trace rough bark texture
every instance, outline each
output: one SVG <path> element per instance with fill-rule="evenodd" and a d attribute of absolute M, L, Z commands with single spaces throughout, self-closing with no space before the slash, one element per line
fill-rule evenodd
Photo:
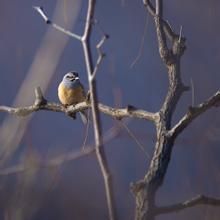
<path fill-rule="evenodd" d="M 88 0 L 88 9 L 85 29 L 83 37 L 66 30 L 48 19 L 42 8 L 34 7 L 43 18 L 47 24 L 51 25 L 56 29 L 73 38 L 80 41 L 82 43 L 88 75 L 90 93 L 90 100 L 67 108 L 59 104 L 46 102 L 39 87 L 35 91 L 35 101 L 33 105 L 26 107 L 15 108 L 6 106 L 0 106 L 0 112 L 2 111 L 19 116 L 26 116 L 34 112 L 41 110 L 47 110 L 57 112 L 62 112 L 70 116 L 84 109 L 91 108 L 94 122 L 95 148 L 88 149 L 87 152 L 66 156 L 49 161 L 45 166 L 55 166 L 70 160 L 72 160 L 95 151 L 97 156 L 104 180 L 107 203 L 109 214 L 109 219 L 117 219 L 116 212 L 111 177 L 103 145 L 103 138 L 99 113 L 102 112 L 114 118 L 119 119 L 126 117 L 138 118 L 150 121 L 154 123 L 156 127 L 157 138 L 154 151 L 149 168 L 146 168 L 146 173 L 143 179 L 132 185 L 132 190 L 134 194 L 136 203 L 135 216 L 136 220 L 154 220 L 157 215 L 179 211 L 200 204 L 204 204 L 216 206 L 220 206 L 220 200 L 200 195 L 184 202 L 162 207 L 158 207 L 155 203 L 155 199 L 158 189 L 162 186 L 170 161 L 175 140 L 180 133 L 196 118 L 210 108 L 220 106 L 220 90 L 208 99 L 197 106 L 189 107 L 189 111 L 174 125 L 171 124 L 173 114 L 180 99 L 183 92 L 188 90 L 181 80 L 181 58 L 185 50 L 185 38 L 173 32 L 169 24 L 163 17 L 163 0 L 155 0 L 155 6 L 148 0 L 143 0 L 144 5 L 154 19 L 158 43 L 158 48 L 161 59 L 167 69 L 167 73 L 169 81 L 168 91 L 161 108 L 158 112 L 153 113 L 130 106 L 126 108 L 114 108 L 98 103 L 95 76 L 103 55 L 100 48 L 106 38 L 105 34 L 97 46 L 99 56 L 96 63 L 95 67 L 93 67 L 92 55 L 90 45 L 90 36 L 92 25 L 91 21 L 93 17 L 95 6 L 95 0 Z M 27 167 L 20 165 L 0 171 L 0 175 L 7 175 L 13 173 L 26 171 Z M 167 41 L 170 41 L 171 48 L 168 48 Z"/>
<path fill-rule="evenodd" d="M 164 179 L 170 160 L 175 138 L 173 135 L 169 135 L 169 131 L 171 127 L 172 116 L 175 110 L 177 104 L 183 92 L 187 90 L 187 87 L 183 85 L 181 78 L 180 65 L 180 61 L 185 49 L 185 39 L 180 36 L 177 37 L 175 34 L 172 34 L 172 47 L 170 50 L 167 46 L 167 39 L 168 35 L 164 31 L 165 28 L 164 21 L 162 17 L 162 0 L 156 0 L 155 10 L 149 1 L 145 1 L 145 5 L 150 11 L 154 18 L 156 30 L 158 41 L 158 46 L 159 52 L 161 59 L 166 66 L 168 75 L 169 82 L 169 86 L 167 94 L 164 102 L 159 112 L 159 117 L 156 123 L 157 139 L 153 156 L 151 161 L 150 166 L 145 175 L 144 179 L 133 185 L 133 191 L 135 195 L 136 201 L 136 214 L 135 218 L 138 220 L 145 219 L 153 220 L 157 213 L 157 209 L 155 203 L 155 195 L 160 186 L 163 184 Z"/>

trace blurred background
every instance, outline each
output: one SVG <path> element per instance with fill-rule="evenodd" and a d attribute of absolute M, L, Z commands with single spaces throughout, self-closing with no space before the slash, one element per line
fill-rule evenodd
<path fill-rule="evenodd" d="M 60 113 L 40 111 L 26 118 L 20 118 L 0 112 L 0 219 L 29 219 L 40 220 L 55 219 L 108 219 L 103 181 L 96 158 L 94 154 L 65 162 L 61 165 L 50 167 L 40 167 L 45 162 L 58 157 L 72 153 L 81 151 L 85 136 L 85 128 L 79 118 L 73 120 Z M 55 22 L 77 34 L 82 34 L 86 16 L 87 1 L 77 0 L 30 0 L 14 1 L 0 0 L 0 105 L 18 106 L 31 105 L 34 101 L 34 88 L 40 85 L 47 100 L 58 103 L 57 88 L 64 74 L 72 69 L 78 71 L 84 86 L 88 88 L 86 70 L 81 43 L 70 38 L 46 25 L 43 20 L 31 6 L 42 5 L 47 15 Z M 95 46 L 102 36 L 102 30 L 110 36 L 103 47 L 106 56 L 97 72 L 98 95 L 100 102 L 112 106 L 124 107 L 129 104 L 150 111 L 158 111 L 165 97 L 168 83 L 166 70 L 159 57 L 153 20 L 145 10 L 142 1 L 124 0 L 97 1 L 95 15 L 97 21 L 92 34 L 92 44 L 94 60 L 98 57 Z M 218 90 L 220 79 L 218 67 L 220 59 L 219 0 L 193 0 L 166 0 L 164 4 L 164 15 L 176 32 L 183 28 L 183 34 L 187 40 L 187 49 L 182 60 L 182 77 L 185 84 L 190 86 L 194 89 L 184 94 L 178 106 L 172 123 L 176 123 L 186 111 L 189 105 L 200 103 Z M 219 109 L 211 109 L 192 123 L 177 139 L 165 181 L 157 195 L 157 205 L 165 205 L 186 200 L 198 194 L 203 194 L 220 198 L 220 159 L 220 126 Z M 119 219 L 134 219 L 134 198 L 129 190 L 130 183 L 142 179 L 148 168 L 149 158 L 142 152 L 141 145 L 151 157 L 154 148 L 155 138 L 155 129 L 151 123 L 136 119 L 124 121 L 130 132 L 108 116 L 101 114 L 103 133 L 109 138 L 105 145 L 108 161 L 112 172 Z M 175 214 L 157 216 L 159 220 L 174 219 L 219 219 L 220 211 L 219 207 L 199 206 Z M 93 145 L 93 133 L 90 127 L 87 145 Z M 18 172 L 24 168 L 25 172 Z M 134 135 L 139 143 L 134 140 Z"/>

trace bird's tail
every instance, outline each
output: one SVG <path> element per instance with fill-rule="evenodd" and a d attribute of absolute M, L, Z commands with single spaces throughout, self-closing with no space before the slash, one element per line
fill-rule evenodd
<path fill-rule="evenodd" d="M 88 112 L 86 111 L 81 111 L 79 112 L 82 120 L 84 124 L 87 124 L 88 122 Z"/>

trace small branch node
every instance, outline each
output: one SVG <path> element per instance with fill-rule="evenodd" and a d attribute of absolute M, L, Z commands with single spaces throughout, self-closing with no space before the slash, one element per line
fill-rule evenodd
<path fill-rule="evenodd" d="M 41 16 L 47 24 L 50 24 L 51 22 L 44 12 L 43 7 L 41 6 L 33 6 L 33 7 Z"/>
<path fill-rule="evenodd" d="M 144 180 L 141 180 L 135 183 L 131 183 L 130 185 L 130 189 L 134 196 L 136 196 L 138 192 L 139 193 L 146 185 L 146 184 Z"/>
<path fill-rule="evenodd" d="M 195 107 L 191 106 L 189 106 L 188 109 L 188 114 L 190 114 L 190 115 L 194 113 L 195 111 Z"/>
<path fill-rule="evenodd" d="M 127 108 L 126 108 L 128 113 L 130 113 L 135 110 L 137 109 L 137 108 L 131 105 L 128 105 Z"/>
<path fill-rule="evenodd" d="M 47 101 L 43 96 L 42 91 L 40 87 L 36 87 L 35 90 L 35 100 L 34 105 L 37 106 L 45 105 L 47 102 Z"/>

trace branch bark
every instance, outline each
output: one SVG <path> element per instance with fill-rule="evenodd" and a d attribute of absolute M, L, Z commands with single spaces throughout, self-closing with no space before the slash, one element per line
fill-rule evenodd
<path fill-rule="evenodd" d="M 220 91 L 217 91 L 216 93 L 207 100 L 197 106 L 193 107 L 189 107 L 189 110 L 169 132 L 169 135 L 174 137 L 174 138 L 178 136 L 191 122 L 203 113 L 213 107 L 219 107 L 220 105 Z"/>
<path fill-rule="evenodd" d="M 76 104 L 78 105 L 70 106 L 66 107 L 60 104 L 56 103 L 48 102 L 42 95 L 40 88 L 36 88 L 35 91 L 35 95 L 39 90 L 41 94 L 41 96 L 40 100 L 37 94 L 35 98 L 34 104 L 29 106 L 23 107 L 12 107 L 0 105 L 0 112 L 6 112 L 13 115 L 20 117 L 24 117 L 35 112 L 43 110 L 63 113 L 71 117 L 73 114 L 78 112 L 82 110 L 85 110 L 91 107 L 91 104 L 88 102 L 84 102 Z M 115 108 L 99 103 L 98 105 L 98 109 L 99 111 L 116 119 L 120 120 L 124 118 L 134 118 L 147 120 L 156 123 L 157 119 L 160 116 L 156 113 L 149 112 L 141 109 L 132 108 L 128 106 L 129 107 L 123 108 Z"/>
<path fill-rule="evenodd" d="M 96 74 L 104 54 L 100 51 L 100 47 L 104 43 L 106 36 L 101 39 L 98 45 L 98 57 L 95 67 L 92 58 L 90 43 L 92 24 L 95 6 L 95 0 L 89 0 L 87 14 L 86 22 L 83 37 L 64 29 L 51 21 L 40 7 L 34 7 L 47 23 L 51 25 L 58 30 L 71 37 L 78 40 L 82 43 L 85 59 L 88 77 L 90 94 L 90 102 L 85 102 L 66 108 L 60 104 L 52 103 L 48 103 L 44 98 L 39 88 L 35 90 L 35 101 L 33 105 L 26 107 L 16 108 L 4 106 L 0 106 L 0 111 L 2 111 L 19 116 L 25 116 L 39 110 L 46 110 L 58 112 L 62 112 L 70 116 L 77 112 L 88 108 L 92 109 L 95 143 L 95 150 L 104 180 L 107 201 L 109 214 L 109 219 L 116 219 L 115 205 L 110 172 L 104 148 L 99 111 L 117 119 L 121 119 L 125 117 L 133 117 L 148 120 L 155 123 L 157 135 L 157 140 L 150 166 L 146 171 L 144 178 L 131 186 L 131 188 L 135 196 L 136 204 L 136 209 L 135 218 L 139 220 L 145 219 L 154 220 L 157 215 L 182 210 L 186 208 L 201 204 L 220 205 L 219 200 L 212 198 L 203 196 L 199 196 L 185 202 L 165 207 L 156 207 L 155 200 L 156 193 L 163 183 L 167 171 L 176 137 L 197 117 L 212 107 L 220 105 L 220 90 L 206 101 L 195 107 L 190 107 L 188 112 L 180 119 L 178 123 L 171 128 L 172 117 L 174 112 L 183 92 L 188 90 L 188 87 L 183 84 L 181 77 L 181 58 L 185 50 L 185 38 L 173 32 L 168 22 L 163 19 L 163 0 L 156 0 L 155 8 L 149 0 L 143 0 L 145 6 L 154 19 L 157 36 L 159 52 L 161 59 L 167 68 L 169 83 L 168 91 L 161 108 L 158 112 L 153 113 L 138 109 L 131 106 L 122 109 L 109 107 L 98 102 L 96 86 Z M 172 45 L 169 49 L 168 39 Z M 18 167 L 19 172 L 22 167 Z M 52 163 L 56 164 L 58 160 Z M 91 152 L 95 151 L 92 148 Z"/>
<path fill-rule="evenodd" d="M 178 38 L 178 35 L 175 34 L 172 29 L 168 22 L 166 21 L 162 18 L 161 19 L 162 24 L 163 22 L 163 27 L 164 31 L 166 34 L 166 35 L 170 41 L 172 41 L 177 38 Z M 150 14 L 154 17 L 155 17 L 156 13 L 156 11 L 151 2 L 149 1 L 151 0 L 143 0 L 143 3 L 146 8 Z"/>
<path fill-rule="evenodd" d="M 91 105 L 93 121 L 94 133 L 95 138 L 96 154 L 101 170 L 104 180 L 105 188 L 107 203 L 108 207 L 109 219 L 112 220 L 116 219 L 116 210 L 114 196 L 113 185 L 110 171 L 103 143 L 102 132 L 100 117 L 98 107 L 98 101 L 96 85 L 96 79 L 93 75 L 94 68 L 92 59 L 92 55 L 90 43 L 91 35 L 92 23 L 95 7 L 96 0 L 88 0 L 88 6 L 86 22 L 84 33 L 81 40 L 83 48 L 84 53 L 87 72 L 89 84 L 90 97 L 91 101 Z"/>
<path fill-rule="evenodd" d="M 216 206 L 220 206 L 220 199 L 215 199 L 217 198 L 208 197 L 203 195 L 199 195 L 191 199 L 181 203 L 179 203 L 172 205 L 161 207 L 157 207 L 156 210 L 157 215 L 164 214 L 168 214 L 174 212 L 178 212 L 184 210 L 188 208 L 191 208 L 198 205 L 207 205 Z"/>
<path fill-rule="evenodd" d="M 169 83 L 168 91 L 163 104 L 161 108 L 157 114 L 159 115 L 156 125 L 157 139 L 152 159 L 150 163 L 150 167 L 146 169 L 146 173 L 143 179 L 131 185 L 131 188 L 134 194 L 136 202 L 135 220 L 141 220 L 145 219 L 154 220 L 158 213 L 158 209 L 155 202 L 156 193 L 163 183 L 169 164 L 176 136 L 196 117 L 207 110 L 211 106 L 219 104 L 219 92 L 207 101 L 197 107 L 191 108 L 190 114 L 188 112 L 172 130 L 171 127 L 171 123 L 173 114 L 180 99 L 184 91 L 188 91 L 188 87 L 183 84 L 181 77 L 181 58 L 185 50 L 185 38 L 174 33 L 168 24 L 163 18 L 163 5 L 162 7 L 163 0 L 155 0 L 155 9 L 149 0 L 144 0 L 144 4 L 154 19 L 157 36 L 160 57 L 167 68 Z M 168 48 L 167 40 L 170 40 L 171 48 Z"/>

